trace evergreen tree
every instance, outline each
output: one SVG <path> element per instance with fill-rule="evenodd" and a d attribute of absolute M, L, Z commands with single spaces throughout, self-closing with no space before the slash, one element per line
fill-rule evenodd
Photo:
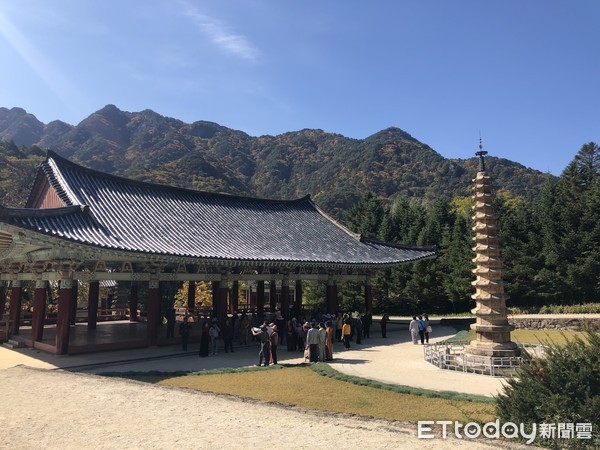
<path fill-rule="evenodd" d="M 383 206 L 374 193 L 368 192 L 363 196 L 359 202 L 346 213 L 346 225 L 355 232 L 365 236 L 374 237 L 378 236 L 380 227 L 384 217 L 385 212 Z"/>
<path fill-rule="evenodd" d="M 598 250 L 597 226 L 600 215 L 598 208 L 598 180 L 600 176 L 598 170 L 599 150 L 596 144 L 590 143 L 583 146 L 572 162 L 567 167 L 555 185 L 544 186 L 539 209 L 542 226 L 544 267 L 540 272 L 540 279 L 551 300 L 561 303 L 578 303 L 596 300 L 600 293 L 598 285 L 599 281 L 597 268 L 599 263 Z"/>
<path fill-rule="evenodd" d="M 457 215 L 454 222 L 452 229 L 447 228 L 444 232 L 442 239 L 439 258 L 442 269 L 442 282 L 443 292 L 452 305 L 453 312 L 463 312 L 468 310 L 471 303 L 470 297 L 473 292 L 473 288 L 471 284 L 473 277 L 472 271 L 474 264 L 472 263 L 473 253 L 470 247 L 472 243 L 471 239 L 472 233 L 469 229 L 469 224 L 466 218 L 462 215 Z"/>

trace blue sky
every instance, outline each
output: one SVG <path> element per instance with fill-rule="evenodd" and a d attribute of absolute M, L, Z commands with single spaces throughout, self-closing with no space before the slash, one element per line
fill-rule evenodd
<path fill-rule="evenodd" d="M 207 120 L 254 135 L 275 134 L 307 128 L 317 128 L 361 139 L 390 126 L 398 126 L 446 157 L 468 158 L 476 152 L 480 132 L 486 149 L 494 156 L 507 158 L 539 170 L 560 174 L 582 145 L 590 141 L 600 142 L 600 1 L 596 0 L 485 0 L 376 0 L 306 0 L 299 2 L 276 0 L 146 0 L 142 1 L 112 0 L 0 0 L 0 107 L 23 107 L 45 123 L 57 119 L 76 124 L 108 103 L 130 112 L 147 109 L 188 122 Z"/>

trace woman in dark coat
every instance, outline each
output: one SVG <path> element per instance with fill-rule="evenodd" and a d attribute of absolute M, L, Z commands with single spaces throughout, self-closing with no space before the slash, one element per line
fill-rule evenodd
<path fill-rule="evenodd" d="M 202 326 L 201 333 L 199 356 L 203 357 L 207 357 L 209 352 L 209 345 L 210 341 L 209 330 L 209 323 L 206 319 Z"/>

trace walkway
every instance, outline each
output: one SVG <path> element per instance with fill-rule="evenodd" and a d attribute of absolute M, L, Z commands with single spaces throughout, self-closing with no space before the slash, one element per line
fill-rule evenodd
<path fill-rule="evenodd" d="M 336 343 L 334 351 L 335 361 L 330 365 L 343 373 L 390 383 L 440 391 L 450 391 L 491 396 L 497 394 L 502 388 L 503 379 L 438 369 L 423 360 L 423 347 L 410 342 L 405 323 L 388 324 L 388 339 L 383 339 L 376 328 L 371 339 L 363 340 L 364 345 L 359 346 L 353 343 L 350 351 L 344 351 L 341 344 Z M 197 371 L 206 369 L 246 367 L 257 363 L 258 344 L 236 349 L 234 353 L 199 358 L 197 354 L 198 344 L 191 344 L 189 352 L 183 353 L 178 346 L 169 346 L 67 356 L 55 356 L 32 349 L 9 350 L 0 346 L 0 370 L 21 364 L 46 369 L 60 368 L 72 371 L 93 373 L 139 371 Z M 304 361 L 302 352 L 288 352 L 284 345 L 279 348 L 279 363 L 298 364 Z M 454 328 L 434 325 L 433 342 L 449 338 L 457 332 Z"/>

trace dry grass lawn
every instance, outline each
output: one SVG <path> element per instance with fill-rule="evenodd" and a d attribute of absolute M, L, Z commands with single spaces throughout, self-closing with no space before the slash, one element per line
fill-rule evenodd
<path fill-rule="evenodd" d="M 585 340 L 585 334 L 586 333 L 568 330 L 560 331 L 562 330 L 542 330 L 518 329 L 511 332 L 511 337 L 512 341 L 520 343 L 527 343 L 536 344 L 550 342 L 557 344 L 564 344 L 567 339 L 572 339 L 577 336 Z M 475 339 L 475 331 L 471 330 L 470 329 L 468 337 L 469 341 Z"/>
<path fill-rule="evenodd" d="M 319 375 L 306 367 L 295 367 L 278 370 L 270 370 L 208 375 L 191 375 L 164 379 L 158 384 L 194 389 L 207 392 L 222 393 L 265 401 L 342 413 L 354 414 L 404 422 L 414 422 L 420 420 L 450 420 L 469 421 L 474 420 L 487 421 L 495 419 L 493 404 L 424 397 L 417 395 L 397 393 L 371 387 L 360 386 Z"/>

